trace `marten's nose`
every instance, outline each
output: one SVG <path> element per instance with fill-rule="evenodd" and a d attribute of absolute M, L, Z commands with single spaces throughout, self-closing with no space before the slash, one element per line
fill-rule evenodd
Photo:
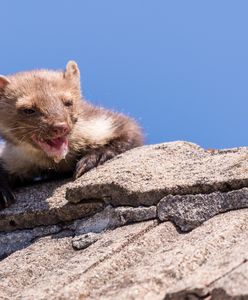
<path fill-rule="evenodd" d="M 69 133 L 69 127 L 67 123 L 65 122 L 59 122 L 61 123 L 57 123 L 52 126 L 51 131 L 52 129 L 52 134 L 56 135 L 57 136 L 65 135 Z"/>

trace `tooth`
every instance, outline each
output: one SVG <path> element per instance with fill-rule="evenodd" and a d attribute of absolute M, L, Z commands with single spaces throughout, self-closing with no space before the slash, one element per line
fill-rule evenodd
<path fill-rule="evenodd" d="M 54 157 L 54 161 L 55 163 L 59 163 L 61 160 L 62 159 L 58 157 Z"/>

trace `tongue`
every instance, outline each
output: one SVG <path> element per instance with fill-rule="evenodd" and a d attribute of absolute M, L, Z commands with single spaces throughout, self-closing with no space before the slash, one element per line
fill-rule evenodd
<path fill-rule="evenodd" d="M 53 158 L 56 163 L 57 163 L 63 159 L 64 159 L 68 152 L 68 141 L 67 137 L 59 137 L 50 140 L 44 141 L 40 141 L 36 140 L 36 141 L 40 147 L 49 157 Z"/>
<path fill-rule="evenodd" d="M 63 137 L 58 137 L 60 138 L 56 138 L 52 140 L 47 141 L 47 144 L 53 148 L 57 149 L 58 151 L 62 146 L 63 148 L 63 145 L 66 141 L 67 140 Z"/>
<path fill-rule="evenodd" d="M 51 151 L 49 151 L 55 162 L 57 163 L 63 159 L 64 159 L 66 155 L 68 152 L 68 142 L 67 138 L 63 137 L 60 137 L 49 141 L 48 144 L 51 148 Z M 49 153 L 48 154 L 49 156 Z"/>

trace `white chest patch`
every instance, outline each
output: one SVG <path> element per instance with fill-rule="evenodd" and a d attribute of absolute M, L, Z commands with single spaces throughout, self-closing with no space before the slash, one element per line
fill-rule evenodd
<path fill-rule="evenodd" d="M 77 130 L 79 130 L 82 135 L 87 139 L 95 143 L 99 144 L 103 144 L 107 141 L 113 137 L 114 128 L 112 119 L 109 117 L 105 116 L 101 116 L 88 121 L 80 120 L 79 120 L 77 124 Z"/>

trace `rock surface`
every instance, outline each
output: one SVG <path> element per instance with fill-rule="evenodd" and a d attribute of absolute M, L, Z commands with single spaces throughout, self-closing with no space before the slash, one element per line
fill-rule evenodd
<path fill-rule="evenodd" d="M 108 229 L 114 229 L 117 227 L 123 226 L 131 223 L 155 219 L 157 215 L 156 206 L 146 207 L 118 207 L 114 208 L 108 205 L 103 211 L 97 213 L 93 216 L 83 220 L 76 223 L 76 235 L 84 234 L 91 232 L 98 233 Z"/>
<path fill-rule="evenodd" d="M 248 241 L 248 147 L 226 150 L 206 151 L 198 146 L 187 142 L 175 142 L 166 144 L 146 146 L 132 150 L 119 156 L 94 170 L 89 172 L 75 182 L 62 181 L 46 183 L 24 188 L 17 192 L 18 199 L 16 204 L 0 213 L 0 299 L 156 299 L 248 299 L 248 257 L 247 253 Z"/>
<path fill-rule="evenodd" d="M 78 237 L 75 237 L 72 242 L 72 245 L 75 249 L 80 250 L 84 249 L 88 247 L 97 241 L 101 238 L 101 235 L 97 233 L 90 232 L 90 233 L 82 235 Z"/>
<path fill-rule="evenodd" d="M 124 205 L 136 206 L 143 205 L 152 205 L 156 204 L 165 196 L 170 194 L 175 195 L 210 193 L 216 191 L 228 191 L 248 186 L 248 149 L 247 147 L 211 152 L 207 151 L 194 144 L 186 142 L 173 142 L 163 144 L 146 146 L 134 149 L 118 156 L 114 160 L 110 161 L 86 174 L 81 178 L 74 182 L 69 184 L 67 188 L 66 198 L 71 202 L 78 202 L 84 199 L 94 198 L 103 200 L 115 206 Z"/>
<path fill-rule="evenodd" d="M 197 299 L 209 295 L 214 296 L 218 291 L 231 297 L 243 296 L 248 297 L 247 267 L 248 225 L 248 210 L 230 212 L 216 216 L 188 234 L 180 234 L 170 222 L 166 222 L 159 224 L 155 221 L 143 222 L 118 228 L 102 233 L 101 238 L 89 247 L 83 250 L 76 251 L 71 248 L 71 237 L 56 238 L 56 236 L 41 238 L 27 248 L 16 252 L 0 262 L 0 298 L 5 299 L 123 299 Z M 196 295 L 196 298 L 185 298 L 192 294 Z M 211 299 L 229 299 L 215 297 Z"/>
<path fill-rule="evenodd" d="M 57 225 L 53 225 L 51 226 L 45 226 L 37 227 L 33 229 L 25 230 L 17 230 L 13 232 L 9 233 L 5 233 L 5 232 L 0 233 L 0 259 L 4 258 L 5 257 L 15 251 L 24 248 L 37 238 L 44 236 L 49 235 L 56 233 L 63 229 L 59 226 Z"/>
<path fill-rule="evenodd" d="M 158 213 L 158 217 L 160 221 L 165 221 L 170 220 L 174 223 L 183 231 L 189 231 L 199 226 L 204 222 L 210 218 L 220 213 L 226 212 L 232 210 L 248 207 L 248 188 L 243 188 L 243 189 L 231 191 L 232 192 L 216 192 L 208 194 L 186 195 L 170 195 L 163 198 L 158 204 L 157 209 Z"/>
<path fill-rule="evenodd" d="M 66 181 L 59 182 L 54 182 L 43 184 L 39 184 L 24 188 L 17 193 L 17 202 L 9 208 L 0 211 L 0 231 L 12 231 L 18 229 L 31 228 L 36 226 L 56 224 L 60 222 L 66 222 L 92 215 L 103 208 L 103 203 L 100 201 L 86 201 L 78 205 L 74 205 L 68 202 L 65 198 Z"/>
<path fill-rule="evenodd" d="M 74 223 L 75 229 L 75 237 L 72 241 L 73 247 L 77 249 L 83 249 L 87 246 L 92 244 L 97 241 L 100 237 L 99 233 L 109 229 L 114 229 L 118 227 L 137 222 L 149 220 L 156 219 L 157 215 L 157 211 L 155 206 L 147 207 L 135 207 L 137 208 L 129 207 L 120 207 L 114 208 L 108 205 L 103 211 L 97 213 L 93 216 L 83 220 Z"/>

